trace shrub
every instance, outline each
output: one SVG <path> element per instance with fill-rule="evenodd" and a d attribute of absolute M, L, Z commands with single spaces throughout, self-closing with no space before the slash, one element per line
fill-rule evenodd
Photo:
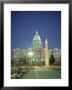
<path fill-rule="evenodd" d="M 51 64 L 49 65 L 54 64 L 55 60 L 54 55 L 53 57 L 53 53 L 50 57 L 49 63 Z"/>

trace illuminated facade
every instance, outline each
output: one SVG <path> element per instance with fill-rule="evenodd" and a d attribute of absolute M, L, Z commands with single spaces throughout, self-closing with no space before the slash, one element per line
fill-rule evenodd
<path fill-rule="evenodd" d="M 32 47 L 29 49 L 24 50 L 26 49 L 14 49 L 13 52 L 14 52 L 13 59 L 14 63 L 17 62 L 15 63 L 19 63 L 20 60 L 20 64 L 25 65 L 25 64 L 28 65 L 43 65 L 47 67 L 49 66 L 49 56 L 50 58 L 48 47 L 48 42 L 46 38 L 45 44 L 45 48 L 42 48 L 42 44 L 41 39 L 38 32 L 36 30 L 36 32 L 33 39 L 32 43 Z M 54 54 L 55 56 L 55 53 Z"/>

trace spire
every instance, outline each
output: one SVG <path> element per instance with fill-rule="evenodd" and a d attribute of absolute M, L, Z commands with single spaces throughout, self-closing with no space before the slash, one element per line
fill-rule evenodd
<path fill-rule="evenodd" d="M 48 43 L 47 38 L 46 39 L 45 43 L 47 44 Z"/>
<path fill-rule="evenodd" d="M 45 46 L 45 66 L 48 67 L 49 65 L 49 57 L 48 54 L 49 56 L 48 51 L 48 42 L 46 37 Z"/>

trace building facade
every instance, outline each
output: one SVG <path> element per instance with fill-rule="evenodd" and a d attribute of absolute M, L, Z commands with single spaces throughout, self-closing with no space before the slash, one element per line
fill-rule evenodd
<path fill-rule="evenodd" d="M 23 65 L 40 65 L 38 66 L 43 65 L 46 67 L 50 66 L 49 65 L 49 59 L 51 54 L 51 50 L 48 50 L 48 42 L 46 38 L 45 44 L 45 48 L 42 48 L 42 44 L 41 39 L 38 32 L 36 30 L 36 32 L 33 39 L 32 43 L 32 47 L 28 49 L 14 49 L 13 52 L 13 62 L 15 63 L 19 63 Z M 54 50 L 53 53 L 54 53 L 54 57 L 57 57 L 57 54 L 59 57 L 60 54 L 58 50 Z"/>

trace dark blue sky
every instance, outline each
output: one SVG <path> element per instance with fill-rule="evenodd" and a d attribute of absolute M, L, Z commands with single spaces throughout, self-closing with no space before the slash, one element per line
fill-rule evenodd
<path fill-rule="evenodd" d="M 59 11 L 12 11 L 11 14 L 11 35 L 12 43 L 11 41 L 12 49 L 17 48 L 22 48 L 20 49 L 27 48 L 31 48 L 31 44 L 36 31 L 36 29 L 37 29 L 41 38 L 43 46 L 42 44 L 43 48 L 44 46 L 46 37 L 48 40 L 49 49 L 60 48 L 61 48 L 61 12 Z"/>

